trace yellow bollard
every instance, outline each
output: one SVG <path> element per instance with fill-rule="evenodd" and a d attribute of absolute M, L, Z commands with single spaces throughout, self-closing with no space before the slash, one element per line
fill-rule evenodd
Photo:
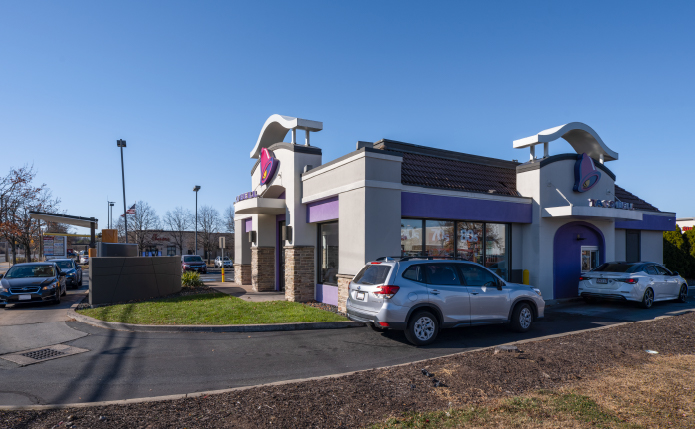
<path fill-rule="evenodd" d="M 529 285 L 530 283 L 530 275 L 529 270 L 525 269 L 523 271 L 522 283 L 526 285 Z"/>
<path fill-rule="evenodd" d="M 224 284 L 225 279 L 224 278 L 224 260 L 222 263 L 222 269 L 221 273 L 222 272 L 221 280 Z"/>

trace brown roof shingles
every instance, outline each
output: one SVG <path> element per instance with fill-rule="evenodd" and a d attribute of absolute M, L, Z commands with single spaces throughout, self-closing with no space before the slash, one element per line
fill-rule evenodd
<path fill-rule="evenodd" d="M 660 210 L 640 198 L 629 192 L 617 185 L 615 185 L 615 194 L 616 198 L 622 202 L 633 203 L 635 210 L 651 211 L 658 212 Z"/>

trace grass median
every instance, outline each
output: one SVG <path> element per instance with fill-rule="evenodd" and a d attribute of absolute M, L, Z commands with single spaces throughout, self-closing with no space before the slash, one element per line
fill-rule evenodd
<path fill-rule="evenodd" d="M 348 321 L 345 317 L 331 312 L 311 307 L 300 303 L 283 301 L 250 302 L 220 293 L 211 293 L 176 297 L 159 300 L 133 303 L 78 310 L 79 313 L 102 321 L 141 324 L 166 325 L 211 325 L 256 324 L 306 322 L 333 322 Z"/>

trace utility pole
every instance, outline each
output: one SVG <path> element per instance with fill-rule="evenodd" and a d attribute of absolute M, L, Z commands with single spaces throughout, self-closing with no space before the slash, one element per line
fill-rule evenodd
<path fill-rule="evenodd" d="M 121 139 L 117 140 L 117 146 L 120 147 L 121 155 L 122 173 L 123 195 L 123 208 L 124 212 L 123 214 L 124 218 L 125 238 L 125 243 L 128 243 L 127 217 L 126 206 L 125 184 L 124 177 L 123 149 L 126 145 L 126 141 Z"/>

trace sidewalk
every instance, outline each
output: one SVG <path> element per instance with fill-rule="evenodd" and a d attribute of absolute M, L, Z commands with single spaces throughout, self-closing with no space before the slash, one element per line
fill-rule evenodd
<path fill-rule="evenodd" d="M 222 293 L 240 298 L 252 302 L 281 301 L 285 301 L 285 295 L 283 291 L 257 292 L 253 291 L 251 285 L 239 285 L 229 282 L 205 282 L 206 285 Z"/>

